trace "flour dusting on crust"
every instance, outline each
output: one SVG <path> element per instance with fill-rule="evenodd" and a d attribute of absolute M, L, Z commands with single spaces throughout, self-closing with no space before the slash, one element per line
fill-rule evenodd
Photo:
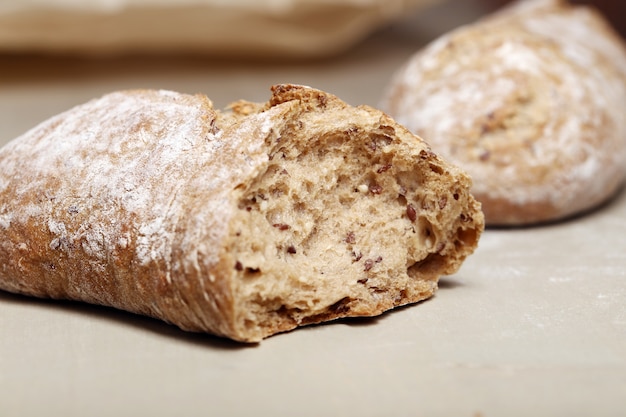
<path fill-rule="evenodd" d="M 381 112 L 365 106 L 353 108 L 332 95 L 311 88 L 286 84 L 272 87 L 272 98 L 266 103 L 236 102 L 228 112 L 214 111 L 208 98 L 163 91 L 136 91 L 113 93 L 75 108 L 37 127 L 0 149 L 0 289 L 34 296 L 71 299 L 110 306 L 166 320 L 186 330 L 208 332 L 250 342 L 303 325 L 342 317 L 372 315 L 433 296 L 440 275 L 454 273 L 475 248 L 485 223 L 479 205 L 469 192 L 471 181 L 462 171 L 442 160 L 421 140 Z"/>
<path fill-rule="evenodd" d="M 50 233 L 50 248 L 62 250 L 78 245 L 99 265 L 116 247 L 123 249 L 133 244 L 137 261 L 143 264 L 171 258 L 171 248 L 178 219 L 186 208 L 180 206 L 181 182 L 176 180 L 186 172 L 210 169 L 223 147 L 235 148 L 251 134 L 250 129 L 232 134 L 227 145 L 218 139 L 222 132 L 213 125 L 216 116 L 211 107 L 210 101 L 167 91 L 145 92 L 147 91 L 113 93 L 74 108 L 43 123 L 8 145 L 2 163 L 2 177 L 14 179 L 9 183 L 0 184 L 1 190 L 18 183 L 17 195 L 29 196 L 38 195 L 39 199 L 22 201 L 23 211 L 9 211 L 0 204 L 0 227 L 7 228 L 13 221 L 19 224 L 36 217 L 51 219 L 44 226 Z M 213 171 L 209 182 L 203 181 L 202 187 L 209 193 L 224 193 L 223 184 L 236 173 L 222 168 Z M 197 223 L 204 225 L 201 230 L 215 237 L 225 232 L 225 221 L 205 225 L 209 219 L 202 218 Z M 31 156 L 29 168 L 19 166 L 10 156 L 28 152 Z M 260 135 L 269 133 L 269 114 L 260 114 L 255 119 L 261 119 Z M 208 247 L 202 255 L 206 262 L 216 262 L 218 254 Z M 62 220 L 68 216 L 81 219 L 70 227 Z M 226 219 L 228 206 L 224 205 L 222 213 L 214 213 L 217 218 Z M 137 227 L 136 241 L 130 242 L 130 228 Z M 85 184 L 83 188 L 77 189 L 75 183 Z"/>
<path fill-rule="evenodd" d="M 623 162 L 626 158 L 626 120 L 621 109 L 626 108 L 626 48 L 595 13 L 588 8 L 566 7 L 555 1 L 529 1 L 469 26 L 460 28 L 440 38 L 411 58 L 395 77 L 381 106 L 399 122 L 426 139 L 434 149 L 468 171 L 474 180 L 473 191 L 483 203 L 488 222 L 498 219 L 490 217 L 491 201 L 507 201 L 511 207 L 545 207 L 557 217 L 574 213 L 599 203 L 615 190 L 624 177 Z"/>

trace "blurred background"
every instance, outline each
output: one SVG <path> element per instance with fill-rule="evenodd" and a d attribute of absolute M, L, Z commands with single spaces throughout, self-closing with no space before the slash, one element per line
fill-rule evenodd
<path fill-rule="evenodd" d="M 194 0 L 104 0 L 85 2 L 81 0 L 4 0 L 0 5 L 0 143 L 4 143 L 48 117 L 79 103 L 113 90 L 132 88 L 164 88 L 183 92 L 208 94 L 218 109 L 239 98 L 265 102 L 272 84 L 286 82 L 306 84 L 332 92 L 352 104 L 376 105 L 391 76 L 414 52 L 438 36 L 462 24 L 469 23 L 507 3 L 503 0 Z M 623 35 L 626 28 L 626 2 L 605 0 L 583 2 L 599 8 Z"/>

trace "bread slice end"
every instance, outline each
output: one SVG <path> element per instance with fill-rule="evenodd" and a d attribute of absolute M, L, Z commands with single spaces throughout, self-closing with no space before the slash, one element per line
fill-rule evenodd
<path fill-rule="evenodd" d="M 470 179 L 459 169 L 443 161 L 429 149 L 428 145 L 379 111 L 366 107 L 351 107 L 332 95 L 306 87 L 285 85 L 276 87 L 268 107 L 291 105 L 293 113 L 267 141 L 267 162 L 259 175 L 237 188 L 237 211 L 230 224 L 231 234 L 224 255 L 226 269 L 230 267 L 236 296 L 235 317 L 236 339 L 251 342 L 304 325 L 345 317 L 374 316 L 395 307 L 427 299 L 435 293 L 439 276 L 456 272 L 466 256 L 473 252 L 485 225 L 480 206 L 469 193 Z"/>

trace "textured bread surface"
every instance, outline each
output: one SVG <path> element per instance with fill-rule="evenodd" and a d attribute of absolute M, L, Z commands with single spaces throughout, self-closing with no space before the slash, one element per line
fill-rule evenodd
<path fill-rule="evenodd" d="M 381 105 L 393 118 L 430 143 L 436 152 L 466 170 L 473 180 L 472 194 L 481 202 L 487 223 L 497 225 L 523 225 L 560 219 L 594 208 L 611 197 L 623 182 L 626 168 L 626 51 L 622 41 L 594 9 L 552 0 L 522 1 L 490 17 L 445 35 L 415 54 L 393 78 Z"/>
<path fill-rule="evenodd" d="M 331 95 L 308 87 L 283 85 L 273 87 L 269 103 L 236 102 L 227 111 L 215 111 L 207 98 L 166 91 L 129 91 L 113 93 L 76 107 L 45 122 L 6 145 L 0 152 L 0 288 L 34 296 L 79 300 L 109 306 L 165 320 L 186 330 L 207 332 L 250 343 L 302 325 L 348 316 L 371 316 L 400 305 L 424 300 L 434 294 L 439 276 L 454 273 L 475 248 L 485 223 L 479 205 L 470 194 L 471 180 L 460 169 L 442 160 L 421 140 L 381 112 L 365 106 L 352 107 Z"/>

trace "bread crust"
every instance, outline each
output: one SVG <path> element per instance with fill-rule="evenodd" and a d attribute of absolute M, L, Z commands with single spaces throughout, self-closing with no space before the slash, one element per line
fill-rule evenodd
<path fill-rule="evenodd" d="M 109 306 L 164 320 L 186 330 L 207 332 L 250 343 L 300 325 L 347 316 L 378 314 L 394 306 L 425 299 L 434 293 L 439 275 L 455 272 L 476 246 L 484 223 L 479 204 L 469 195 L 470 178 L 432 153 L 423 142 L 378 111 L 366 107 L 352 108 L 332 95 L 307 87 L 279 84 L 268 103 L 236 102 L 229 111 L 215 111 L 207 96 L 148 90 L 117 92 L 78 106 L 45 122 L 5 146 L 0 152 L 0 289 L 40 297 L 77 300 Z M 312 145 L 322 137 L 359 150 L 358 142 L 350 143 L 350 125 L 367 133 L 375 128 L 370 123 L 394 127 L 389 139 L 397 142 L 398 163 L 411 163 L 407 170 L 432 166 L 428 173 L 414 173 L 434 177 L 423 185 L 435 194 L 456 196 L 441 213 L 418 209 L 420 216 L 433 216 L 431 231 L 441 234 L 438 247 L 423 251 L 422 259 L 431 254 L 429 264 L 400 266 L 421 271 L 392 278 L 365 259 L 352 262 L 349 267 L 368 276 L 359 280 L 383 280 L 377 290 L 337 273 L 332 280 L 313 276 L 308 269 L 322 268 L 294 248 L 279 246 L 278 240 L 298 230 L 296 222 L 283 226 L 263 211 L 293 202 L 286 196 L 278 203 L 257 201 L 251 194 L 260 190 L 273 162 L 290 159 L 289 152 L 324 151 L 329 144 Z M 386 243 L 364 233 L 362 248 Z M 349 237 L 329 243 L 330 247 L 362 244 Z M 411 224 L 418 214 L 406 214 L 406 205 L 399 221 Z M 308 292 L 315 293 L 315 300 L 291 295 Z M 328 220 L 324 216 L 316 219 L 316 227 Z M 400 248 L 406 251 L 410 244 L 399 242 Z M 366 198 L 377 197 L 375 188 Z M 309 244 L 311 253 L 320 245 Z M 290 192 L 301 192 L 296 184 Z M 294 158 L 290 166 L 300 166 Z M 337 211 L 338 219 L 347 214 Z M 284 209 L 282 216 L 294 212 Z"/>
<path fill-rule="evenodd" d="M 414 132 L 423 137 L 443 156 L 467 170 L 474 180 L 473 193 L 482 203 L 488 225 L 525 225 L 557 220 L 590 210 L 609 199 L 624 181 L 626 154 L 626 122 L 621 111 L 626 105 L 626 49 L 623 42 L 595 10 L 582 6 L 572 6 L 562 1 L 521 1 L 494 15 L 445 35 L 414 55 L 396 75 L 391 82 L 381 107 Z"/>

